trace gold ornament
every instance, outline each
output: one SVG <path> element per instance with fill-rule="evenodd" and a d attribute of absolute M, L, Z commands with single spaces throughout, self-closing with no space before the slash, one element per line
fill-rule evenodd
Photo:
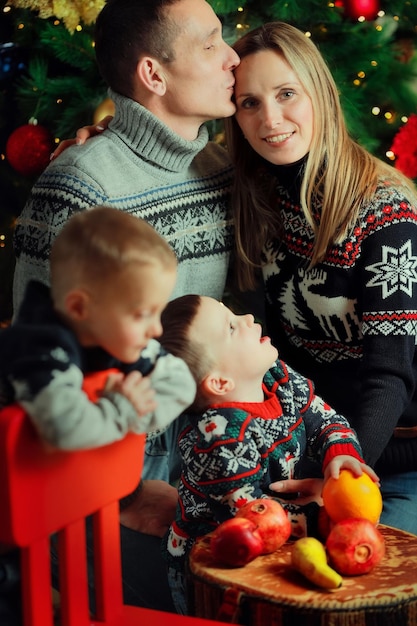
<path fill-rule="evenodd" d="M 8 6 L 27 9 L 38 12 L 40 18 L 44 19 L 55 17 L 63 21 L 66 27 L 70 32 L 74 32 L 79 23 L 90 24 L 96 20 L 98 14 L 105 4 L 105 0 L 8 0 L 6 4 Z"/>
<path fill-rule="evenodd" d="M 95 125 L 99 122 L 105 117 L 109 115 L 114 116 L 115 111 L 115 107 L 114 102 L 110 98 L 106 98 L 98 105 L 94 113 L 93 118 L 93 122 Z"/>

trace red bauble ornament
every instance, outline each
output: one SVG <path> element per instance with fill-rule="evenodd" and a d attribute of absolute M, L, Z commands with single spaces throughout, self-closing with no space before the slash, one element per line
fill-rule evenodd
<path fill-rule="evenodd" d="M 14 130 L 8 139 L 6 146 L 6 156 L 11 166 L 20 174 L 24 176 L 38 176 L 45 168 L 50 160 L 50 156 L 54 145 L 51 133 L 44 127 L 33 123 L 29 123 Z"/>
<path fill-rule="evenodd" d="M 344 0 L 344 13 L 346 17 L 356 20 L 363 16 L 366 20 L 374 20 L 377 16 L 380 9 L 380 5 L 379 0 Z"/>
<path fill-rule="evenodd" d="M 413 179 L 417 178 L 417 114 L 411 114 L 406 124 L 401 127 L 396 134 L 392 143 L 391 150 L 394 154 L 396 158 L 395 163 L 395 167 L 408 177 Z"/>

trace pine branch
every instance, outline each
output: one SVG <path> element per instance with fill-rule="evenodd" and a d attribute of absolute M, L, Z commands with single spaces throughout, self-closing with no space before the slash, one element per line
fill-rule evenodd
<path fill-rule="evenodd" d="M 271 10 L 274 19 L 291 23 L 302 30 L 307 31 L 317 30 L 324 27 L 322 26 L 340 22 L 342 15 L 341 9 L 333 6 L 329 6 L 321 0 L 311 0 L 307 9 L 305 0 L 291 0 L 291 2 L 282 2 L 282 0 L 275 0 L 272 5 Z"/>
<path fill-rule="evenodd" d="M 212 7 L 216 14 L 221 15 L 227 14 L 236 11 L 241 7 L 243 7 L 247 4 L 245 0 L 207 0 Z"/>
<path fill-rule="evenodd" d="M 92 35 L 84 30 L 71 34 L 64 26 L 60 27 L 55 26 L 46 21 L 40 35 L 40 43 L 46 48 L 48 52 L 59 60 L 74 68 L 90 72 L 92 67 L 96 67 L 95 56 Z"/>

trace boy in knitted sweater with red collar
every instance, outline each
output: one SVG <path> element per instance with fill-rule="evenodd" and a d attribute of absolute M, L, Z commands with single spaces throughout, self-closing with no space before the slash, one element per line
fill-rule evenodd
<path fill-rule="evenodd" d="M 170 302 L 162 315 L 163 334 L 160 341 L 164 347 L 187 363 L 197 383 L 197 397 L 190 410 L 189 422 L 180 435 L 179 444 L 183 461 L 176 518 L 166 537 L 166 549 L 174 600 L 179 611 L 186 612 L 182 586 L 185 561 L 196 538 L 213 530 L 218 524 L 234 515 L 238 508 L 250 500 L 262 497 L 271 497 L 270 484 L 279 480 L 299 477 L 307 462 L 315 464 L 326 480 L 330 475 L 337 478 L 342 467 L 349 469 L 356 475 L 366 472 L 375 481 L 379 481 L 372 469 L 363 463 L 359 442 L 348 422 L 315 394 L 312 382 L 299 374 L 278 359 L 278 352 L 251 315 L 236 315 L 220 302 L 208 297 L 189 295 Z M 317 519 L 318 503 L 313 499 L 309 502 L 304 499 L 282 503 L 289 515 L 295 537 L 312 533 Z"/>

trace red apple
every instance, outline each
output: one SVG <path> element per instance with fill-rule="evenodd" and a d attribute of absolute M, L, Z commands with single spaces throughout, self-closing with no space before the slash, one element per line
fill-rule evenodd
<path fill-rule="evenodd" d="M 359 575 L 368 573 L 381 561 L 385 553 L 385 542 L 383 536 L 375 526 L 369 520 L 361 518 L 347 518 L 335 524 L 328 535 L 325 545 L 329 559 L 330 564 L 342 575 Z"/>
<path fill-rule="evenodd" d="M 211 553 L 214 559 L 219 562 L 227 565 L 237 567 L 245 565 L 254 559 L 262 553 L 263 546 L 263 542 L 257 530 L 256 526 L 251 520 L 235 517 L 222 522 L 211 535 L 210 544 Z"/>
<path fill-rule="evenodd" d="M 258 532 L 263 541 L 263 545 L 262 554 L 268 554 L 274 552 L 284 544 L 289 538 L 291 534 L 291 524 L 287 514 L 279 502 L 270 498 L 260 498 L 248 502 L 238 509 L 236 514 L 236 518 L 244 518 L 253 522 L 256 526 Z"/>

